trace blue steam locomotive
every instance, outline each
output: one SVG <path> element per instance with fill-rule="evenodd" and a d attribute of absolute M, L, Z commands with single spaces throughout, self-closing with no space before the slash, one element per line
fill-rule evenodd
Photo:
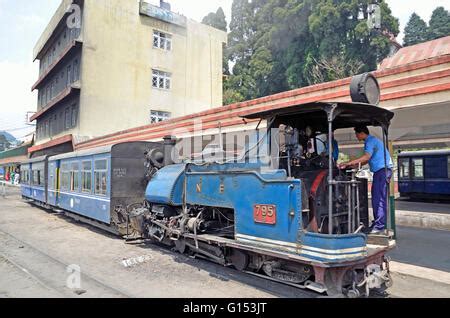
<path fill-rule="evenodd" d="M 267 129 L 263 132 L 257 129 L 255 143 L 246 145 L 243 152 L 232 157 L 192 158 L 183 161 L 175 160 L 176 139 L 168 137 L 163 143 L 131 142 L 93 150 L 30 160 L 26 166 L 22 188 L 22 195 L 45 207 L 64 211 L 72 216 L 119 234 L 128 239 L 142 239 L 169 246 L 180 252 L 207 259 L 248 273 L 331 296 L 355 297 L 364 294 L 368 296 L 371 290 L 389 287 L 392 283 L 386 253 L 395 247 L 395 241 L 389 236 L 375 238 L 365 234 L 369 221 L 367 179 L 358 178 L 357 170 L 340 171 L 333 159 L 333 134 L 335 130 L 362 125 L 381 127 L 386 141 L 393 113 L 368 103 L 367 98 L 364 103 L 317 102 L 250 114 L 245 119 L 267 120 Z M 364 95 L 364 86 L 359 83 L 351 94 Z M 364 81 L 374 80 L 366 75 Z"/>

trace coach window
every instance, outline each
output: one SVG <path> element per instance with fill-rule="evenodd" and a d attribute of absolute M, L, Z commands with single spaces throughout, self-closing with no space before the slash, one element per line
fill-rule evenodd
<path fill-rule="evenodd" d="M 79 188 L 79 163 L 77 162 L 78 163 L 73 163 L 71 164 L 70 179 L 70 190 L 74 192 L 78 192 Z"/>
<path fill-rule="evenodd" d="M 61 165 L 60 174 L 60 182 L 61 190 L 63 190 L 68 191 L 69 189 L 70 177 L 69 164 L 65 163 Z"/>
<path fill-rule="evenodd" d="M 91 193 L 92 189 L 91 185 L 92 183 L 92 163 L 89 161 L 84 161 L 86 162 L 82 162 L 82 192 L 87 193 Z"/>
<path fill-rule="evenodd" d="M 418 179 L 423 179 L 424 177 L 423 163 L 423 159 L 421 158 L 415 158 L 417 159 L 412 159 L 412 168 L 413 178 Z"/>
<path fill-rule="evenodd" d="M 29 184 L 30 179 L 29 175 L 30 173 L 31 172 L 27 169 L 23 171 L 22 175 L 23 181 L 21 181 L 25 184 Z"/>
<path fill-rule="evenodd" d="M 447 164 L 448 178 L 450 178 L 450 156 L 447 157 L 448 161 Z"/>
<path fill-rule="evenodd" d="M 25 179 L 26 181 L 25 177 L 25 173 L 27 173 L 22 169 L 20 178 L 20 182 L 23 184 L 25 184 Z"/>
<path fill-rule="evenodd" d="M 35 170 L 31 170 L 31 185 L 35 185 L 36 184 L 37 176 L 37 171 Z"/>
<path fill-rule="evenodd" d="M 402 179 L 409 179 L 410 175 L 409 170 L 409 158 L 405 158 L 407 159 L 400 159 L 399 163 L 400 177 Z"/>
<path fill-rule="evenodd" d="M 40 186 L 44 186 L 45 185 L 44 174 L 44 170 L 42 169 L 41 168 L 38 172 L 39 184 Z"/>
<path fill-rule="evenodd" d="M 107 191 L 107 160 L 98 160 L 96 161 L 95 162 L 94 172 L 95 178 L 95 194 L 98 195 L 106 195 Z"/>
<path fill-rule="evenodd" d="M 39 186 L 40 175 L 40 171 L 38 170 L 34 170 L 32 171 L 33 175 L 33 179 L 32 184 L 36 186 Z"/>

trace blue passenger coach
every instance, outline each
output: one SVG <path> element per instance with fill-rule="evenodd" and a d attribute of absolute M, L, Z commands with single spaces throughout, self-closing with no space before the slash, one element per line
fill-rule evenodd
<path fill-rule="evenodd" d="M 108 224 L 110 224 L 111 169 L 109 169 L 111 162 L 111 146 L 92 150 L 66 154 L 61 155 L 49 158 L 49 203 L 64 210 L 69 211 L 88 218 Z"/>
<path fill-rule="evenodd" d="M 42 156 L 44 157 L 39 157 L 28 160 L 22 163 L 21 168 L 21 180 L 22 178 L 21 188 L 22 196 L 27 199 L 32 200 L 39 205 L 46 205 L 47 199 L 47 185 L 46 181 L 48 172 L 47 168 L 48 156 Z"/>
<path fill-rule="evenodd" d="M 93 149 L 53 156 L 49 158 L 43 157 L 32 159 L 24 163 L 21 189 L 23 197 L 30 200 L 35 204 L 63 212 L 71 217 L 121 235 L 127 234 L 127 208 L 130 204 L 143 201 L 145 189 L 147 183 L 145 166 L 146 160 L 145 153 L 150 152 L 159 159 L 163 157 L 162 143 L 136 142 L 127 142 Z"/>
<path fill-rule="evenodd" d="M 399 192 L 402 197 L 421 198 L 450 199 L 450 150 L 434 150 L 430 151 L 404 152 L 399 154 L 398 158 L 399 184 Z"/>

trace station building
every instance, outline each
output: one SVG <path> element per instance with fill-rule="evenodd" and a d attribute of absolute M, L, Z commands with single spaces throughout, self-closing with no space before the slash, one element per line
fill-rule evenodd
<path fill-rule="evenodd" d="M 170 10 L 170 6 L 162 0 L 159 7 L 143 1 L 131 0 L 63 0 L 34 48 L 34 61 L 39 60 L 39 77 L 31 89 L 38 91 L 37 112 L 31 118 L 37 125 L 35 145 L 28 150 L 31 156 L 51 155 L 73 151 L 76 144 L 107 134 L 176 118 L 222 106 L 222 79 L 223 44 L 228 40 L 226 32 L 198 23 Z"/>

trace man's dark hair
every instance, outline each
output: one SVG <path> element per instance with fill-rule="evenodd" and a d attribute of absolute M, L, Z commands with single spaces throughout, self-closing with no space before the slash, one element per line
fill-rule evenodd
<path fill-rule="evenodd" d="M 359 125 L 357 126 L 356 126 L 354 130 L 355 130 L 355 133 L 364 133 L 368 135 L 370 134 L 369 129 L 368 130 L 367 126 Z"/>

